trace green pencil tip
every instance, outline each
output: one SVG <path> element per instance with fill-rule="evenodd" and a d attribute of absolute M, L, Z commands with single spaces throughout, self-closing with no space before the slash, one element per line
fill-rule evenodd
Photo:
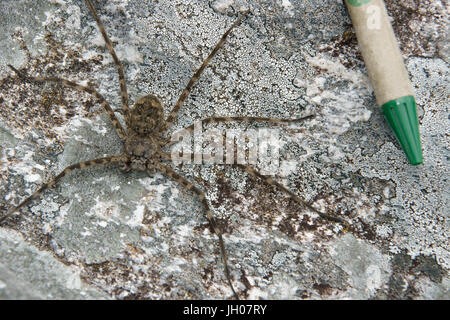
<path fill-rule="evenodd" d="M 385 117 L 406 155 L 411 165 L 417 165 L 423 163 L 423 157 L 419 131 L 419 124 L 416 109 L 416 104 L 413 96 L 406 96 L 389 101 L 382 105 L 382 110 Z"/>

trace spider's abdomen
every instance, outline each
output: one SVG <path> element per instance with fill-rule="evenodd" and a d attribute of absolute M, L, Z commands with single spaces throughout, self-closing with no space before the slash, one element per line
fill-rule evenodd
<path fill-rule="evenodd" d="M 139 136 L 156 136 L 160 133 L 164 124 L 164 116 L 162 104 L 160 102 L 155 96 L 151 95 L 147 95 L 138 100 L 135 104 L 131 111 L 130 131 L 134 133 Z"/>

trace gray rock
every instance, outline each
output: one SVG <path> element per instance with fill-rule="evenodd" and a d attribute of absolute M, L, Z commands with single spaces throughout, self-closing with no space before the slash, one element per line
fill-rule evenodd
<path fill-rule="evenodd" d="M 68 266 L 57 260 L 50 252 L 39 250 L 34 246 L 26 242 L 24 238 L 16 231 L 10 230 L 0 229 L 0 238 L 1 242 L 0 251 L 0 299 L 104 299 L 109 297 L 106 294 L 85 284 L 80 277 L 80 269 L 76 267 Z"/>
<path fill-rule="evenodd" d="M 171 132 L 212 116 L 257 116 L 294 119 L 314 112 L 315 118 L 287 125 L 233 123 L 204 125 L 204 129 L 279 129 L 281 166 L 273 178 L 319 209 L 333 212 L 351 223 L 351 229 L 329 222 L 290 200 L 288 196 L 231 165 L 185 165 L 173 167 L 203 190 L 223 231 L 233 281 L 242 299 L 448 299 L 448 173 L 448 67 L 441 44 L 445 42 L 440 15 L 447 15 L 441 0 L 428 7 L 415 0 L 416 6 L 408 9 L 415 27 L 429 31 L 418 38 L 396 25 L 404 50 L 406 64 L 416 90 L 425 163 L 416 167 L 410 166 L 377 107 L 343 2 L 327 0 L 303 1 L 131 1 L 94 2 L 124 66 L 131 102 L 151 92 L 160 98 L 168 115 L 185 85 L 240 10 L 250 8 L 252 13 L 231 35 L 193 89 Z M 217 239 L 208 226 L 200 199 L 160 172 L 150 176 L 142 172 L 123 173 L 115 164 L 75 171 L 0 227 L 0 299 L 90 299 L 105 298 L 128 299 L 218 299 L 232 296 L 223 271 Z M 21 83 L 5 65 L 11 64 L 31 75 L 53 75 L 95 86 L 116 111 L 121 109 L 117 72 L 84 0 L 0 1 L 0 73 L 0 210 L 2 214 L 35 191 L 43 181 L 56 175 L 70 164 L 122 152 L 123 147 L 110 122 L 96 101 L 84 93 L 48 84 L 42 85 Z M 403 19 L 401 7 L 389 5 L 394 20 Z"/>

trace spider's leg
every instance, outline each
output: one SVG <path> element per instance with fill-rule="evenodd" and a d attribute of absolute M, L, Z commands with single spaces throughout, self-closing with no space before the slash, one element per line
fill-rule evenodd
<path fill-rule="evenodd" d="M 265 176 L 255 169 L 249 166 L 241 164 L 232 164 L 240 168 L 252 176 L 261 179 L 271 186 L 277 188 L 281 190 L 292 198 L 296 202 L 302 206 L 306 207 L 308 209 L 317 214 L 322 218 L 330 221 L 340 223 L 344 225 L 348 229 L 350 228 L 349 224 L 341 218 L 329 213 L 324 213 L 315 208 L 310 204 L 300 198 L 300 197 L 290 190 L 272 178 L 267 176 Z M 171 160 L 171 152 L 160 152 L 162 158 L 167 161 Z M 193 154 L 190 154 L 190 158 L 193 159 Z"/>
<path fill-rule="evenodd" d="M 30 202 L 35 199 L 40 195 L 48 188 L 53 186 L 62 178 L 71 171 L 75 169 L 84 168 L 97 165 L 103 165 L 108 163 L 119 162 L 125 158 L 121 155 L 116 156 L 110 156 L 96 159 L 82 162 L 68 166 L 59 174 L 55 178 L 48 182 L 43 184 L 41 187 L 30 196 L 24 200 L 18 205 L 12 209 L 4 216 L 0 218 L 0 224 L 9 217 L 24 206 Z"/>
<path fill-rule="evenodd" d="M 130 127 L 130 116 L 129 99 L 126 84 L 125 75 L 121 63 L 116 54 L 112 44 L 107 34 L 103 24 L 100 19 L 91 1 L 92 0 L 86 0 L 86 2 L 97 23 L 99 29 L 104 39 L 106 45 L 113 59 L 118 71 L 120 88 L 121 92 L 122 106 L 125 114 L 125 118 L 127 126 Z"/>
<path fill-rule="evenodd" d="M 317 214 L 322 218 L 330 221 L 340 223 L 344 225 L 348 230 L 349 226 L 347 222 L 341 218 L 333 215 L 329 213 L 324 213 L 315 208 L 310 204 L 303 200 L 293 192 L 272 178 L 267 176 L 263 175 L 255 169 L 249 166 L 240 164 L 234 164 L 245 171 L 249 174 L 253 176 L 261 179 L 271 186 L 278 188 L 287 194 L 295 201 L 302 206 L 306 207 L 308 209 Z"/>
<path fill-rule="evenodd" d="M 308 119 L 315 116 L 312 114 L 303 117 L 291 119 L 281 119 L 261 117 L 249 117 L 245 116 L 239 117 L 215 117 L 207 118 L 201 121 L 202 125 L 212 123 L 219 123 L 235 121 L 249 122 L 258 121 L 262 121 L 274 124 L 278 124 L 285 123 L 295 122 Z M 167 137 L 162 143 L 161 146 L 168 147 L 178 142 L 176 141 L 171 141 L 171 137 Z M 194 131 L 194 124 L 182 129 L 183 130 Z"/>
<path fill-rule="evenodd" d="M 233 28 L 237 26 L 242 22 L 243 18 L 247 15 L 249 11 L 246 11 L 239 17 L 223 35 L 212 51 L 204 61 L 200 67 L 195 73 L 189 81 L 185 89 L 183 90 L 176 103 L 166 120 L 165 129 L 168 129 L 172 125 L 179 110 L 183 103 L 186 99 L 195 83 L 199 78 L 202 73 L 208 64 L 217 52 L 224 44 L 228 35 L 229 35 Z"/>
<path fill-rule="evenodd" d="M 39 83 L 50 82 L 56 83 L 64 86 L 74 88 L 74 89 L 86 92 L 96 97 L 100 101 L 102 106 L 110 118 L 114 127 L 115 127 L 117 133 L 121 139 L 125 140 L 127 134 L 118 120 L 110 106 L 103 96 L 94 89 L 93 88 L 81 85 L 69 80 L 64 79 L 55 77 L 34 77 L 28 76 L 24 74 L 12 66 L 8 65 L 22 80 L 30 82 L 35 82 Z"/>
<path fill-rule="evenodd" d="M 287 194 L 296 202 L 302 206 L 304 206 L 324 219 L 334 222 L 342 223 L 347 229 L 349 227 L 347 222 L 341 218 L 335 216 L 331 214 L 321 212 L 310 204 L 303 200 L 298 196 L 290 190 L 272 178 L 262 174 L 257 170 L 249 166 L 241 164 L 234 164 L 232 165 L 240 168 L 252 176 L 261 179 L 268 184 L 273 187 L 277 188 L 281 190 Z M 160 152 L 161 157 L 166 161 L 170 161 L 173 155 L 169 152 Z M 192 159 L 194 155 L 190 154 L 190 158 Z"/>
<path fill-rule="evenodd" d="M 228 265 L 228 261 L 224 243 L 221 231 L 210 209 L 209 205 L 203 192 L 186 179 L 176 172 L 171 168 L 161 163 L 157 163 L 158 169 L 184 186 L 189 190 L 195 192 L 202 202 L 206 210 L 206 217 L 215 233 L 219 239 L 219 244 L 222 258 L 224 265 L 224 269 L 227 281 L 235 297 L 238 298 L 238 296 L 232 284 L 231 278 Z"/>

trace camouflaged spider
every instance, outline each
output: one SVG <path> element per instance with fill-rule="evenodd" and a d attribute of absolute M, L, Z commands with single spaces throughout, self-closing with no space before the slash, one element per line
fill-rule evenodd
<path fill-rule="evenodd" d="M 108 115 L 118 135 L 124 143 L 124 152 L 120 154 L 77 163 L 69 166 L 49 182 L 45 183 L 36 191 L 0 219 L 0 224 L 6 219 L 36 198 L 48 188 L 53 186 L 63 177 L 75 169 L 111 163 L 118 163 L 123 170 L 136 170 L 145 171 L 151 174 L 156 171 L 160 171 L 177 181 L 188 189 L 197 194 L 206 210 L 206 217 L 219 240 L 219 245 L 227 281 L 235 297 L 239 297 L 232 283 L 222 233 L 211 211 L 205 196 L 202 191 L 163 162 L 170 159 L 170 154 L 163 151 L 163 147 L 171 146 L 170 140 L 163 138 L 163 134 L 170 128 L 176 119 L 177 114 L 192 88 L 208 64 L 217 52 L 224 44 L 232 29 L 239 25 L 248 12 L 243 12 L 239 18 L 231 25 L 202 64 L 189 81 L 167 118 L 165 120 L 162 104 L 154 95 L 147 95 L 138 100 L 133 108 L 129 109 L 129 102 L 124 71 L 110 40 L 91 0 L 85 0 L 88 7 L 95 19 L 108 49 L 118 70 L 123 113 L 127 130 L 121 125 L 109 104 L 100 93 L 91 87 L 81 85 L 65 79 L 54 77 L 35 77 L 29 76 L 9 65 L 12 70 L 24 81 L 39 83 L 50 82 L 89 93 L 99 100 Z M 264 176 L 251 167 L 236 164 L 251 175 L 258 177 L 270 185 L 280 189 L 301 205 L 316 213 L 323 218 L 336 222 L 345 223 L 342 219 L 321 212 L 302 200 L 295 194 L 271 178 Z M 213 117 L 202 120 L 206 123 L 217 122 L 240 121 L 248 122 L 255 121 L 263 121 L 275 123 L 298 121 L 305 118 L 293 119 L 276 119 L 257 117 Z M 192 130 L 193 125 L 185 129 Z"/>

